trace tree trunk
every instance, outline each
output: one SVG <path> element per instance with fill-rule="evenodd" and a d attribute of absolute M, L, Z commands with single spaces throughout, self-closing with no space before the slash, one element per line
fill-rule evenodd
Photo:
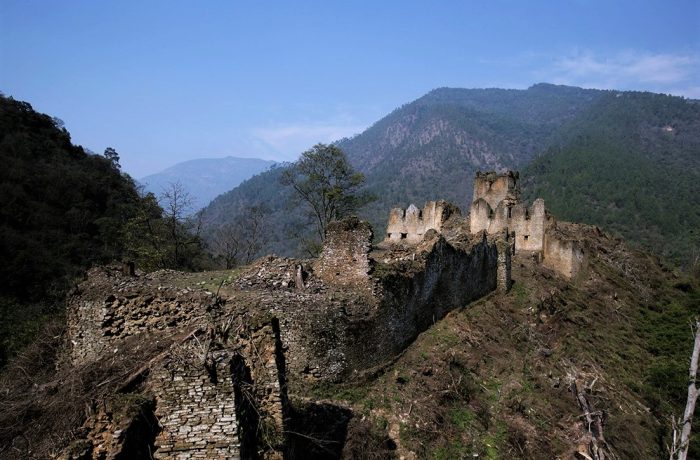
<path fill-rule="evenodd" d="M 679 447 L 678 460 L 686 460 L 688 452 L 692 420 L 698 395 L 696 383 L 696 379 L 698 364 L 698 360 L 700 353 L 700 321 L 696 321 L 696 329 L 694 346 L 691 358 L 688 380 L 688 391 L 687 402 L 683 417 L 681 434 Z"/>

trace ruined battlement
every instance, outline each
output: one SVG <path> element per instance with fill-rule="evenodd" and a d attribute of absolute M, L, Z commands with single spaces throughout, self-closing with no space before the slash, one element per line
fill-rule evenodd
<path fill-rule="evenodd" d="M 440 232 L 443 225 L 452 215 L 462 215 L 458 207 L 444 200 L 426 202 L 422 210 L 418 209 L 413 203 L 407 209 L 399 208 L 394 208 L 390 211 L 385 241 L 393 243 L 400 242 L 410 244 L 415 244 L 421 241 L 426 233 L 431 229 Z"/>
<path fill-rule="evenodd" d="M 470 232 L 475 233 L 485 231 L 490 234 L 495 234 L 507 230 L 514 233 L 516 251 L 543 251 L 544 233 L 549 219 L 545 207 L 544 200 L 537 198 L 529 208 L 525 203 L 510 203 L 504 200 L 498 204 L 494 210 L 482 197 L 473 202 L 470 208 Z"/>
<path fill-rule="evenodd" d="M 561 234 L 555 231 L 556 223 L 546 210 L 544 200 L 537 198 L 530 207 L 520 201 L 519 172 L 509 171 L 503 174 L 477 172 L 474 184 L 474 197 L 470 209 L 470 232 L 474 234 L 484 231 L 491 235 L 506 232 L 512 237 L 514 254 L 523 253 L 536 255 L 546 265 L 569 279 L 578 273 L 583 260 L 583 250 L 574 240 L 562 238 Z"/>
<path fill-rule="evenodd" d="M 520 191 L 518 182 L 520 174 L 516 171 L 508 171 L 499 175 L 495 172 L 485 172 L 477 171 L 474 182 L 473 197 L 473 201 L 481 199 L 485 201 L 494 209 L 502 202 L 509 204 L 514 204 L 520 202 Z"/>

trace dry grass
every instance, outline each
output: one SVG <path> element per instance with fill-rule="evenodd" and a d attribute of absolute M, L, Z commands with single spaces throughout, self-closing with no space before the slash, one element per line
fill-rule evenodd
<path fill-rule="evenodd" d="M 168 348 L 173 342 L 174 336 L 151 336 L 148 341 L 142 338 L 124 341 L 118 352 L 88 364 L 76 366 L 62 365 L 60 353 L 64 350 L 65 326 L 57 324 L 49 324 L 31 346 L 27 348 L 8 365 L 0 376 L 0 458 L 48 458 L 58 453 L 79 435 L 80 428 L 90 413 L 108 396 L 123 390 L 123 386 L 145 362 Z"/>

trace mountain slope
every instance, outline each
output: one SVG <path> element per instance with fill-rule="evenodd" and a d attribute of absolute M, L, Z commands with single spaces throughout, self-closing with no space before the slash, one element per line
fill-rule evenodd
<path fill-rule="evenodd" d="M 198 159 L 178 163 L 158 173 L 147 176 L 139 180 L 148 192 L 152 192 L 158 197 L 170 184 L 180 183 L 190 195 L 193 201 L 192 206 L 192 213 L 205 206 L 217 196 L 236 187 L 242 182 L 256 174 L 264 171 L 275 163 L 271 161 L 252 158 L 241 158 L 229 156 L 224 158 Z"/>
<path fill-rule="evenodd" d="M 414 203 L 421 207 L 425 200 L 446 199 L 456 203 L 466 214 L 471 198 L 473 175 L 478 170 L 523 169 L 535 159 L 538 166 L 528 169 L 523 176 L 534 185 L 529 196 L 541 196 L 561 218 L 603 225 L 680 263 L 691 264 L 691 240 L 681 235 L 682 225 L 697 226 L 697 210 L 689 199 L 697 189 L 698 158 L 697 125 L 700 121 L 700 105 L 682 98 L 646 93 L 592 90 L 539 83 L 526 90 L 481 89 L 437 89 L 391 113 L 357 136 L 338 141 L 351 163 L 367 177 L 367 189 L 379 198 L 360 213 L 374 225 L 376 235 L 382 235 L 389 208 Z M 294 235 L 304 235 L 303 221 L 288 210 L 290 192 L 276 182 L 278 173 L 264 173 L 252 183 L 245 183 L 222 197 L 203 212 L 205 216 L 217 215 L 209 220 L 210 229 L 236 219 L 241 203 L 265 203 L 273 210 L 268 217 L 270 233 L 267 249 L 283 255 L 299 254 Z M 669 208 L 674 216 L 690 216 L 666 231 L 649 222 L 654 211 L 640 213 L 636 221 L 625 216 L 638 206 L 634 200 L 616 199 L 616 195 L 633 194 L 645 189 L 652 191 L 654 204 L 648 209 Z M 601 212 L 567 213 L 558 191 L 545 185 L 550 179 L 537 180 L 537 175 L 547 173 L 571 184 L 566 199 L 570 208 L 586 209 L 591 199 L 590 191 L 600 192 L 595 205 Z M 610 182 L 606 174 L 624 169 L 626 179 L 614 182 L 616 194 L 602 193 Z M 656 187 L 678 174 L 679 168 L 685 171 L 685 177 L 658 193 Z M 625 213 L 607 215 L 601 211 L 610 206 L 620 207 Z M 576 149 L 587 144 L 590 157 L 578 156 Z M 559 169 L 551 170 L 543 166 L 549 162 L 562 163 Z M 583 164 L 591 174 L 578 176 Z M 649 228 L 647 237 L 638 232 L 641 227 Z"/>
<path fill-rule="evenodd" d="M 586 245 L 589 260 L 584 272 L 568 283 L 524 257 L 515 256 L 513 267 L 514 286 L 508 294 L 497 293 L 452 312 L 424 333 L 394 362 L 365 376 L 364 380 L 309 388 L 307 396 L 338 401 L 385 428 L 398 443 L 398 454 L 405 458 L 455 459 L 460 458 L 586 458 L 574 453 L 587 443 L 587 427 L 575 391 L 585 396 L 593 411 L 601 414 L 604 443 L 599 446 L 615 454 L 606 458 L 669 458 L 665 448 L 670 442 L 670 415 L 682 413 L 687 391 L 687 364 L 693 341 L 687 326 L 700 311 L 700 291 L 646 253 L 631 250 L 620 240 L 611 237 L 590 226 L 568 225 L 565 231 Z M 700 446 L 697 434 L 693 436 L 690 457 L 697 458 Z"/>
<path fill-rule="evenodd" d="M 69 134 L 60 121 L 34 111 L 28 103 L 0 97 L 0 184 L 0 344 L 0 365 L 33 334 L 43 315 L 60 311 L 62 298 L 72 279 L 93 263 L 103 263 L 120 257 L 124 249 L 121 231 L 126 221 L 137 214 L 142 203 L 132 179 L 119 171 L 118 167 L 102 156 L 88 154 L 79 146 L 73 146 Z"/>
<path fill-rule="evenodd" d="M 568 121 L 582 113 L 600 97 L 600 91 L 540 84 L 525 91 L 496 89 L 475 90 L 444 88 L 434 90 L 415 101 L 398 109 L 358 136 L 340 141 L 339 145 L 348 155 L 352 163 L 367 175 L 368 188 L 382 198 L 365 210 L 367 217 L 376 225 L 386 220 L 387 209 L 394 206 L 406 207 L 411 202 L 421 205 L 425 200 L 446 199 L 455 203 L 466 212 L 471 201 L 472 178 L 477 170 L 493 170 L 516 169 L 526 164 L 548 145 L 553 134 Z"/>
<path fill-rule="evenodd" d="M 692 264 L 700 255 L 700 209 L 695 203 L 700 193 L 700 105 L 679 98 L 649 93 L 630 93 L 607 93 L 586 115 L 564 130 L 561 144 L 551 147 L 527 167 L 524 173 L 526 196 L 544 198 L 550 210 L 562 219 L 579 222 L 595 223 L 655 252 L 678 262 Z"/>

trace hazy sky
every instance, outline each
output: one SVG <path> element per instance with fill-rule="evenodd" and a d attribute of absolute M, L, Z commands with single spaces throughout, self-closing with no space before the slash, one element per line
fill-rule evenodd
<path fill-rule="evenodd" d="M 54 1 L 0 0 L 0 90 L 9 96 L 30 102 L 35 109 L 63 119 L 75 142 L 99 153 L 111 145 L 121 154 L 123 168 L 137 178 L 158 171 L 177 162 L 198 157 L 247 156 L 280 160 L 293 159 L 313 144 L 356 134 L 394 109 L 439 86 L 525 88 L 540 81 L 589 87 L 647 90 L 700 98 L 700 1 L 617 1 L 613 0 L 505 1 L 303 1 Z"/>

